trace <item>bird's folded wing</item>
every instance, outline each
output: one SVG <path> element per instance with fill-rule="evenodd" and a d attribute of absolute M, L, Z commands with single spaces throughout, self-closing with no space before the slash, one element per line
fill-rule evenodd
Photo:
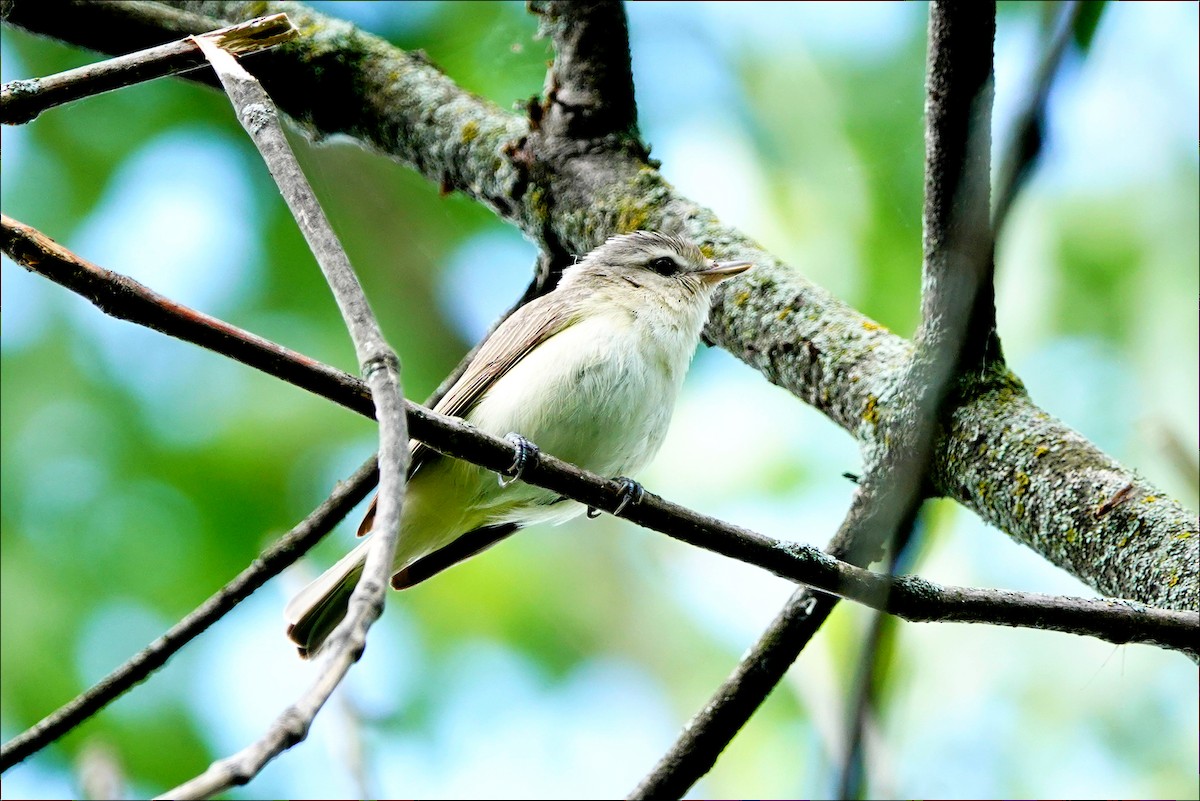
<path fill-rule="evenodd" d="M 434 411 L 443 415 L 463 418 L 492 385 L 516 363 L 533 349 L 581 318 L 583 314 L 583 297 L 550 293 L 534 300 L 516 310 L 487 338 L 463 374 L 436 405 Z M 429 446 L 414 441 L 410 450 L 409 479 L 422 465 L 442 455 Z M 358 536 L 365 536 L 373 527 L 377 497 L 372 502 L 358 529 Z M 439 572 L 455 562 L 451 562 L 433 572 Z M 478 552 L 480 548 L 462 557 Z"/>

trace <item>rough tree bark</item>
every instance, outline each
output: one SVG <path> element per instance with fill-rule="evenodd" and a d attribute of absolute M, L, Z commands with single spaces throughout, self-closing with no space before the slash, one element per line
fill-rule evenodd
<path fill-rule="evenodd" d="M 111 53 L 130 51 L 267 13 L 286 12 L 304 33 L 300 41 L 246 60 L 281 107 L 312 135 L 345 134 L 386 155 L 409 164 L 446 189 L 463 192 L 515 224 L 549 254 L 584 253 L 611 233 L 641 228 L 683 231 L 716 257 L 752 259 L 758 266 L 735 291 L 718 293 L 707 337 L 817 409 L 855 436 L 869 461 L 881 447 L 880 435 L 913 346 L 830 295 L 709 211 L 674 191 L 626 123 L 596 126 L 587 96 L 574 95 L 575 75 L 558 73 L 544 104 L 532 107 L 530 116 L 515 115 L 461 89 L 419 54 L 406 53 L 339 20 L 287 3 L 192 2 L 173 7 L 155 3 L 67 4 L 42 0 L 16 0 L 8 9 L 8 22 L 73 43 Z M 1177 609 L 1196 609 L 1198 602 L 1197 564 L 1200 559 L 1197 517 L 1034 404 L 1015 374 L 987 371 L 963 383 L 935 447 L 931 491 L 952 498 L 1105 594 Z M 552 3 L 540 10 L 558 46 L 570 46 L 554 26 Z M 620 68 L 600 78 L 624 86 Z"/>

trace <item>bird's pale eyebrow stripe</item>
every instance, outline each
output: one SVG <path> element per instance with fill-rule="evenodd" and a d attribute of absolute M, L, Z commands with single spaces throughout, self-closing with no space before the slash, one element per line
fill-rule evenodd
<path fill-rule="evenodd" d="M 647 252 L 647 261 L 652 262 L 660 259 L 665 258 L 670 260 L 678 265 L 684 260 L 680 253 L 668 248 L 657 248 Z"/>

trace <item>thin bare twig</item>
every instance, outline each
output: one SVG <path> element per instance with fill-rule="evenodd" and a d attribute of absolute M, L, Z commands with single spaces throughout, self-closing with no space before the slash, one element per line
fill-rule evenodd
<path fill-rule="evenodd" d="M 136 308 L 156 304 L 155 296 L 136 282 L 90 265 L 28 227 L 4 217 L 2 247 L 15 261 L 95 300 L 104 309 L 120 303 L 135 307 L 113 310 L 126 319 L 156 318 L 158 329 L 230 357 L 368 415 L 357 400 L 367 391 L 360 381 L 336 370 L 177 304 L 169 304 L 155 315 Z M 877 575 L 841 562 L 815 548 L 773 539 L 697 513 L 647 492 L 643 500 L 624 509 L 622 518 L 699 547 L 756 565 L 788 579 L 866 602 L 882 587 L 862 578 Z M 985 599 L 1001 600 L 1003 618 L 995 619 L 1002 625 L 1027 625 L 1047 611 L 1043 596 L 999 591 L 949 588 L 926 595 L 932 586 L 914 578 L 907 597 L 899 578 L 900 593 L 891 601 L 912 620 L 951 620 L 959 622 L 990 622 Z M 1090 636 L 1104 636 L 1099 621 L 1086 630 L 1078 628 L 1079 615 L 1117 608 L 1131 611 L 1110 612 L 1111 636 L 1122 642 L 1180 643 L 1178 650 L 1187 650 L 1188 625 L 1197 613 L 1157 609 L 1130 602 L 1099 600 L 1075 608 L 1051 627 Z M 412 436 L 442 452 L 502 474 L 509 471 L 515 455 L 513 444 L 482 432 L 459 419 L 441 416 L 417 404 L 405 402 Z M 526 467 L 522 480 L 598 509 L 615 509 L 622 498 L 623 484 L 584 471 L 544 452 Z M 839 542 L 852 539 L 859 527 L 879 527 L 878 519 L 868 519 L 861 491 L 831 550 L 840 550 Z M 939 607 L 942 599 L 971 604 L 970 615 Z M 169 317 L 179 317 L 179 327 L 164 323 Z M 83 280 L 70 278 L 71 271 L 81 271 Z M 1153 610 L 1149 619 L 1136 610 Z M 1022 612 L 1025 599 L 1035 603 Z M 1140 619 L 1149 627 L 1138 628 Z"/>
<path fill-rule="evenodd" d="M 630 794 L 628 799 L 678 799 L 713 766 L 726 746 L 772 692 L 837 602 L 836 598 L 805 588 L 796 591 L 766 630 L 742 657 L 731 673 L 710 698 L 707 704 L 688 721 L 674 743 Z"/>
<path fill-rule="evenodd" d="M 995 3 L 954 4 L 935 3 L 930 6 L 927 70 L 925 180 L 923 218 L 923 267 L 921 321 L 915 339 L 919 349 L 913 365 L 922 372 L 934 369 L 935 357 L 954 352 L 959 357 L 940 369 L 970 373 L 997 365 L 1003 360 L 995 330 L 993 235 L 990 223 L 990 182 L 991 114 L 994 91 L 992 56 L 995 27 Z"/>
<path fill-rule="evenodd" d="M 136 322 L 222 354 L 368 416 L 371 409 L 368 390 L 360 380 L 223 322 L 167 300 L 129 278 L 88 263 L 30 227 L 3 216 L 3 250 L 18 263 L 86 297 L 111 316 Z M 1200 620 L 1195 614 L 1150 609 L 1155 620 L 1148 623 L 1146 607 L 1128 602 L 1092 601 L 958 588 L 937 588 L 917 578 L 890 593 L 891 611 L 902 612 L 909 620 L 979 622 L 1044 627 L 1055 619 L 1059 630 L 1123 641 L 1151 642 L 1168 647 L 1194 642 Z M 807 552 L 819 561 L 829 559 L 818 551 L 757 536 L 738 546 L 743 530 L 696 514 L 648 494 L 641 503 L 622 514 L 632 522 L 751 563 L 792 579 L 835 586 L 793 558 L 789 568 L 788 551 Z M 754 671 L 755 681 L 730 681 L 738 700 L 752 711 L 778 681 L 773 669 L 781 676 L 835 602 L 837 597 L 813 590 L 800 589 L 753 653 L 770 645 L 772 660 L 759 659 L 739 665 L 739 672 Z M 405 403 L 413 436 L 444 453 L 504 473 L 513 464 L 514 447 L 452 418 L 443 417 L 415 404 Z M 615 509 L 623 485 L 584 472 L 545 454 L 527 469 L 524 480 L 597 508 Z M 735 722 L 727 726 L 736 734 L 739 702 L 711 709 L 714 717 L 730 716 Z M 1065 618 L 1058 608 L 1071 600 L 1076 603 Z M 789 639 L 792 654 L 776 647 L 780 639 Z M 1004 613 L 998 617 L 993 600 L 1003 599 Z M 797 622 L 801 616 L 813 619 L 806 629 Z M 1098 613 L 1111 619 L 1097 620 Z"/>
<path fill-rule="evenodd" d="M 378 477 L 376 459 L 372 457 L 303 520 L 256 558 L 254 562 L 161 636 L 92 687 L 5 744 L 0 752 L 0 770 L 6 770 L 55 741 L 160 668 L 177 652 L 265 583 L 304 555 L 371 491 Z"/>
<path fill-rule="evenodd" d="M 755 642 L 701 710 L 690 719 L 671 746 L 628 797 L 633 800 L 679 798 L 714 766 L 722 751 L 769 696 L 841 599 L 836 594 L 820 591 L 825 588 L 812 584 L 796 591 L 763 634 Z M 840 560 L 836 563 L 861 571 L 851 563 L 866 560 L 890 536 L 886 527 L 892 507 L 878 501 L 881 491 L 874 472 L 866 474 L 838 531 L 824 553 L 814 549 L 822 558 Z M 876 587 L 887 602 L 894 603 L 905 594 L 889 576 L 870 573 L 882 582 Z"/>
<path fill-rule="evenodd" d="M 242 123 L 259 150 L 282 193 L 331 288 L 352 339 L 361 370 L 372 394 L 380 427 L 380 490 L 374 527 L 375 537 L 367 556 L 362 575 L 350 598 L 347 614 L 331 635 L 319 674 L 311 687 L 279 716 L 259 740 L 235 754 L 212 764 L 205 772 L 168 792 L 169 798 L 206 798 L 252 779 L 273 758 L 305 738 L 315 716 L 365 649 L 367 629 L 381 615 L 398 539 L 408 457 L 408 434 L 397 356 L 386 343 L 348 259 L 288 145 L 274 105 L 259 83 L 238 64 L 235 57 L 208 40 L 196 40 L 217 73 Z"/>
<path fill-rule="evenodd" d="M 266 8 L 286 11 L 309 36 L 256 57 L 256 71 L 282 107 L 314 135 L 346 134 L 372 149 L 408 163 L 434 182 L 479 201 L 556 253 L 589 250 L 599 232 L 621 227 L 624 209 L 647 210 L 646 226 L 683 226 L 691 237 L 714 248 L 714 257 L 752 259 L 761 269 L 744 285 L 749 295 L 717 295 L 706 336 L 851 432 L 867 451 L 880 447 L 879 427 L 862 424 L 893 398 L 912 344 L 881 328 L 815 285 L 695 202 L 673 191 L 653 163 L 627 152 L 607 156 L 512 147 L 530 134 L 530 122 L 464 91 L 426 61 L 302 6 L 266 3 Z M 938 490 L 1107 595 L 1182 609 L 1195 609 L 1197 543 L 1195 514 L 1035 405 L 1014 376 L 1005 373 L 966 389 L 939 444 L 934 483 Z M 185 5 L 221 20 L 155 2 L 75 4 L 68 15 L 47 2 L 17 2 L 7 22 L 104 52 L 138 49 L 177 36 L 208 31 L 265 6 L 215 0 Z M 1142 503 L 1124 503 L 1099 519 L 1091 514 L 1096 505 L 1133 480 Z M 1146 533 L 1111 553 L 1103 547 L 1134 528 Z M 194 70 L 183 77 L 212 84 L 209 70 Z M 1020 494 L 1013 492 L 1012 475 L 1029 477 Z M 1061 537 L 1070 528 L 1089 532 L 1088 536 Z M 517 156 L 530 159 L 540 171 L 527 170 Z"/>
<path fill-rule="evenodd" d="M 890 535 L 892 572 L 908 542 L 924 496 L 939 422 L 956 385 L 988 370 L 1003 368 L 1003 358 L 996 326 L 994 295 L 994 233 L 990 225 L 991 119 L 994 94 L 994 48 L 997 13 L 994 0 L 970 4 L 934 0 L 929 13 L 926 91 L 925 180 L 921 321 L 915 338 L 917 347 L 900 391 L 912 403 L 908 411 L 885 420 L 887 435 L 894 444 L 877 470 L 882 484 L 891 485 L 896 526 Z M 869 627 L 855 681 L 849 696 L 847 730 L 839 786 L 842 799 L 860 798 L 866 781 L 862 736 L 877 671 L 882 622 L 876 618 Z"/>
<path fill-rule="evenodd" d="M 1083 0 L 1065 0 L 1056 28 L 1045 47 L 1024 102 L 1015 116 L 1013 128 L 1003 155 L 999 161 L 992 215 L 993 229 L 999 233 L 1018 193 L 1032 173 L 1042 149 L 1046 115 L 1050 91 L 1057 77 L 1074 30 L 1085 8 Z"/>
<path fill-rule="evenodd" d="M 374 408 L 369 390 L 360 379 L 218 319 L 173 301 L 129 277 L 88 262 L 41 232 L 6 215 L 0 214 L 3 250 L 14 262 L 84 297 L 109 316 L 134 323 L 199 346 L 242 363 L 327 399 L 365 416 L 373 418 Z"/>
<path fill-rule="evenodd" d="M 997 174 L 990 236 L 993 242 L 1004 222 L 1014 200 L 1035 167 L 1043 142 L 1043 131 L 1050 89 L 1056 79 L 1073 32 L 1084 10 L 1084 4 L 1078 0 L 1067 0 L 1040 58 L 1032 83 L 1017 114 Z M 856 682 L 857 692 L 851 706 L 851 721 L 840 798 L 859 798 L 865 773 L 861 764 L 861 732 L 870 703 L 870 688 L 875 684 L 874 673 L 879 639 L 882 635 L 882 618 L 877 618 L 872 626 L 864 650 L 864 665 Z M 956 73 L 961 75 L 965 56 L 980 56 L 986 51 L 980 37 L 971 37 L 969 32 L 962 48 L 943 47 L 947 61 L 955 64 Z M 960 97 L 971 98 L 970 91 L 980 92 L 984 86 L 955 86 L 952 81 L 946 88 Z M 972 122 L 971 138 L 978 142 L 987 120 L 977 119 Z M 972 219 L 976 230 L 973 236 L 978 241 L 987 241 L 976 213 Z M 986 177 L 967 176 L 968 184 L 980 187 L 986 186 Z M 939 96 L 938 110 L 944 118 L 945 97 Z M 977 210 L 982 210 L 983 200 L 976 197 Z M 991 254 L 980 254 L 977 259 L 993 259 Z M 970 152 L 979 152 L 980 144 L 973 144 Z M 987 164 L 976 165 L 976 170 L 982 172 Z M 986 110 L 982 107 L 975 112 L 979 117 Z M 960 112 L 960 117 L 968 120 L 971 115 Z M 953 228 L 950 223 L 942 223 L 941 228 Z M 939 39 L 944 46 L 948 43 L 945 36 Z"/>
<path fill-rule="evenodd" d="M 880 421 L 889 447 L 874 463 L 869 463 L 847 516 L 828 551 L 855 566 L 878 560 L 888 543 L 896 554 L 906 543 L 924 496 L 939 414 L 950 394 L 960 365 L 967 359 L 980 363 L 1000 359 L 991 286 L 991 237 L 987 214 L 991 62 L 994 2 L 963 9 L 951 18 L 938 3 L 931 7 L 926 141 L 925 256 L 923 267 L 922 324 L 892 411 Z M 630 796 L 637 799 L 678 798 L 714 765 L 718 755 L 783 677 L 787 669 L 825 619 L 837 600 L 799 591 L 751 650 L 767 667 L 754 671 L 741 662 Z M 849 728 L 848 754 L 855 754 L 857 712 Z M 982 52 L 962 53 L 959 48 L 983 47 Z M 851 765 L 847 762 L 842 776 L 851 776 Z"/>
<path fill-rule="evenodd" d="M 0 124 L 20 124 L 29 122 L 48 109 L 84 98 L 158 78 L 188 71 L 204 65 L 206 60 L 194 38 L 190 37 L 45 77 L 12 81 L 0 87 Z M 299 33 L 285 14 L 274 14 L 213 31 L 200 37 L 234 53 L 245 54 L 266 50 L 296 37 Z"/>
<path fill-rule="evenodd" d="M 842 764 L 838 783 L 839 791 L 836 797 L 845 801 L 860 798 L 866 781 L 867 768 L 864 750 L 866 726 L 876 703 L 875 691 L 879 667 L 879 652 L 889 617 L 876 613 L 871 620 L 858 661 L 858 668 L 851 685 L 847 707 L 848 723 L 842 758 Z"/>

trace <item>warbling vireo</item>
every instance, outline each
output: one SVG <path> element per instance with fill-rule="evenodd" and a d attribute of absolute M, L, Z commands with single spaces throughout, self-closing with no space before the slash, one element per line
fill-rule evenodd
<path fill-rule="evenodd" d="M 750 268 L 749 261 L 717 262 L 706 258 L 693 243 L 659 233 L 637 232 L 613 237 L 565 271 L 556 289 L 516 310 L 488 337 L 461 377 L 434 408 L 440 414 L 461 417 L 484 432 L 514 438 L 519 447 L 518 472 L 532 441 L 551 454 L 598 474 L 623 477 L 644 467 L 662 445 L 677 395 L 709 311 L 713 290 L 718 283 Z M 517 528 L 537 522 L 561 522 L 581 514 L 585 507 L 545 489 L 501 478 L 467 462 L 444 456 L 414 441 L 392 584 L 403 589 L 488 547 Z M 297 595 L 287 606 L 288 634 L 305 658 L 315 652 L 345 615 L 349 596 L 362 573 L 368 542 L 362 543 Z M 638 497 L 642 488 L 627 479 L 625 501 Z M 370 531 L 374 503 L 358 533 Z"/>

